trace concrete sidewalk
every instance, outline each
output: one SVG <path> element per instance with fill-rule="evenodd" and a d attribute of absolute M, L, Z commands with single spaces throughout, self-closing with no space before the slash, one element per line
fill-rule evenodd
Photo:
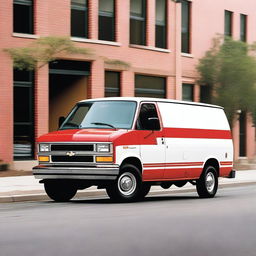
<path fill-rule="evenodd" d="M 0 178 L 0 202 L 16 202 L 27 201 L 50 200 L 45 193 L 43 184 L 39 184 L 39 180 L 37 180 L 32 176 L 19 176 L 15 177 L 6 177 Z M 251 184 L 256 184 L 256 170 L 250 170 L 248 171 L 237 171 L 235 179 L 220 178 L 219 183 L 220 187 Z M 159 186 L 152 186 L 150 193 L 153 194 L 158 194 L 174 192 L 176 193 L 181 192 L 191 191 L 195 191 L 195 187 L 189 183 L 182 188 L 178 188 L 174 186 L 167 190 L 163 189 Z M 90 196 L 97 196 L 106 195 L 105 190 L 101 189 L 99 190 L 94 186 L 87 189 L 78 192 L 75 198 L 80 198 Z"/>

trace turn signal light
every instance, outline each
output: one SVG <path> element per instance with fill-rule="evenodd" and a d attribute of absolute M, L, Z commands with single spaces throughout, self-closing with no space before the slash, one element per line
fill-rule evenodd
<path fill-rule="evenodd" d="M 38 160 L 41 162 L 49 162 L 50 159 L 49 156 L 38 156 Z"/>
<path fill-rule="evenodd" d="M 111 156 L 97 156 L 96 158 L 96 162 L 113 162 L 113 157 Z"/>

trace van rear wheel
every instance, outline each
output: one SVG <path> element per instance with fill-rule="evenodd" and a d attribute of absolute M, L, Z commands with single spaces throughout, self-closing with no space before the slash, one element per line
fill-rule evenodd
<path fill-rule="evenodd" d="M 138 200 L 140 197 L 142 185 L 141 176 L 139 171 L 138 168 L 133 165 L 129 164 L 126 164 L 121 167 L 119 176 L 118 176 L 117 180 L 113 183 L 108 185 L 109 186 L 105 189 L 108 195 L 112 200 L 117 201 L 129 202 Z"/>
<path fill-rule="evenodd" d="M 214 197 L 217 191 L 218 187 L 218 178 L 216 169 L 212 166 L 208 166 L 204 171 L 201 176 L 200 179 L 197 180 L 196 185 L 197 192 L 200 198 L 210 198 Z"/>
<path fill-rule="evenodd" d="M 44 182 L 44 187 L 47 194 L 51 199 L 57 202 L 66 202 L 73 198 L 75 195 L 77 191 L 76 187 L 68 182 L 60 180 L 48 180 Z"/>

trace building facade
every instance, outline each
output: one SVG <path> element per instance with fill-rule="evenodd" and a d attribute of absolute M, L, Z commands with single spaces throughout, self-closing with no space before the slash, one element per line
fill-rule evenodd
<path fill-rule="evenodd" d="M 196 69 L 198 61 L 211 46 L 213 38 L 218 34 L 226 35 L 250 43 L 256 40 L 256 5 L 254 0 L 247 0 L 245 5 L 243 0 L 107 0 L 6 0 L 0 2 L 0 121 L 0 159 L 11 164 L 18 169 L 25 169 L 34 164 L 36 146 L 36 138 L 43 134 L 58 129 L 58 118 L 66 115 L 75 103 L 82 99 L 113 96 L 144 96 L 207 102 L 207 88 L 197 84 L 198 76 Z M 3 48 L 25 47 L 41 37 L 47 36 L 65 36 L 70 38 L 76 46 L 90 49 L 92 54 L 60 56 L 58 60 L 52 62 L 33 72 L 14 70 L 12 61 Z M 241 157 L 252 159 L 255 152 L 255 129 L 252 125 L 250 116 L 239 112 L 232 128 L 235 148 L 235 159 Z"/>

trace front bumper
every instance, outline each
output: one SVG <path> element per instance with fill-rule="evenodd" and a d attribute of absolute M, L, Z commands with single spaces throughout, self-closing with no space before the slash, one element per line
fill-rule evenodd
<path fill-rule="evenodd" d="M 95 166 L 91 167 L 82 167 L 76 166 L 72 167 L 68 166 L 69 167 L 61 166 L 50 166 L 38 165 L 33 168 L 33 175 L 38 179 L 71 179 L 94 180 L 115 180 L 117 177 L 119 173 L 119 166 L 117 165 Z"/>

